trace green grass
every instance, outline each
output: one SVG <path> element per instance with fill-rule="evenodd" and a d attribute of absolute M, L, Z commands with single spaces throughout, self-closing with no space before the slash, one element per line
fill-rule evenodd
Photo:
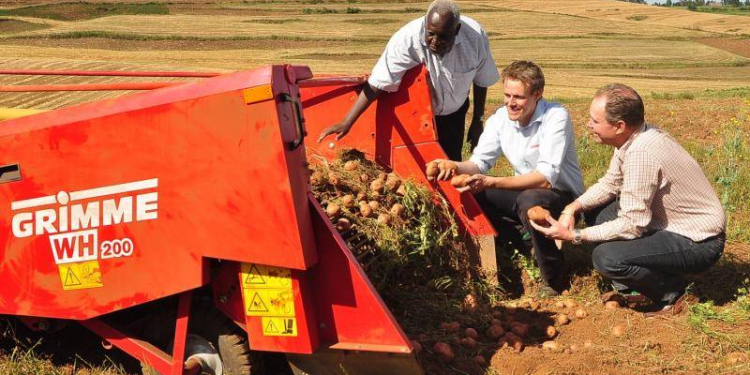
<path fill-rule="evenodd" d="M 697 12 L 712 13 L 716 13 L 730 15 L 737 15 L 750 16 L 750 6 L 742 6 L 738 7 L 728 6 L 717 7 L 705 6 L 699 6 L 694 9 L 690 9 Z M 688 9 L 688 7 L 686 6 L 680 8 Z"/>
<path fill-rule="evenodd" d="M 37 5 L 11 9 L 0 9 L 0 16 L 19 16 L 40 18 L 65 21 L 70 21 L 83 20 L 116 15 L 151 14 L 169 14 L 169 9 L 167 3 L 159 3 L 153 2 L 140 4 L 118 3 L 97 3 L 81 2 L 79 3 L 68 3 Z"/>

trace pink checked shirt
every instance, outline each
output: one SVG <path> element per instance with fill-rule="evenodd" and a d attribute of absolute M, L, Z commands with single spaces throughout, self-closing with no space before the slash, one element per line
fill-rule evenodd
<path fill-rule="evenodd" d="M 666 133 L 651 125 L 643 125 L 641 129 L 633 133 L 626 143 L 615 150 L 606 174 L 577 199 L 585 210 L 607 204 L 620 195 L 620 207 L 617 219 L 582 230 L 582 239 L 598 242 L 619 239 L 631 239 L 640 238 L 644 232 L 656 230 L 670 231 L 698 241 L 714 236 L 724 231 L 726 223 L 724 210 L 715 192 L 698 164 L 679 143 Z"/>

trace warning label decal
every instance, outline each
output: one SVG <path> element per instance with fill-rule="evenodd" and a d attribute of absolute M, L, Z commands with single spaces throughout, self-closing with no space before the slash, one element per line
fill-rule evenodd
<path fill-rule="evenodd" d="M 273 289 L 262 289 L 260 290 L 247 290 L 245 299 L 246 303 L 246 314 L 250 316 L 278 316 L 291 317 L 295 316 L 295 312 L 293 294 L 292 290 L 288 289 L 283 290 Z"/>
<path fill-rule="evenodd" d="M 262 318 L 263 336 L 297 336 L 297 329 L 296 318 L 265 317 L 264 317 Z"/>
<path fill-rule="evenodd" d="M 58 266 L 63 289 L 64 290 L 72 290 L 96 288 L 103 287 L 100 268 L 97 260 L 84 262 L 63 264 Z"/>
<path fill-rule="evenodd" d="M 261 265 L 249 263 L 243 263 L 241 273 L 242 271 L 243 288 L 250 288 L 254 289 L 267 288 L 291 288 L 291 270 L 287 268 L 275 267 Z"/>

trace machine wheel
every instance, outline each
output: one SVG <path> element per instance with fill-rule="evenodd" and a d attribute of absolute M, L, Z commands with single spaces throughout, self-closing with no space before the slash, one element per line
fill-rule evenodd
<path fill-rule="evenodd" d="M 246 375 L 261 374 L 262 358 L 257 354 L 250 351 L 245 333 L 236 326 L 210 303 L 202 303 L 193 308 L 190 319 L 188 342 L 209 342 L 222 359 L 223 375 Z M 147 330 L 147 340 L 166 349 L 169 354 L 171 349 L 173 337 L 166 337 L 171 335 L 170 325 L 174 325 L 174 312 L 168 318 L 164 316 L 170 314 L 162 314 L 154 319 Z M 143 375 L 160 375 L 151 367 L 145 363 L 141 363 Z M 200 375 L 219 375 L 209 371 L 203 371 Z M 190 353 L 190 346 L 185 350 Z"/>

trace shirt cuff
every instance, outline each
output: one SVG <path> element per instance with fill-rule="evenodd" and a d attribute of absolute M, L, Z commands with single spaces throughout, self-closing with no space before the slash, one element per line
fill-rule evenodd
<path fill-rule="evenodd" d="M 544 176 L 549 183 L 550 183 L 551 187 L 555 187 L 556 181 L 559 175 L 559 168 L 556 168 L 550 164 L 546 163 L 537 164 L 536 170 Z"/>
<path fill-rule="evenodd" d="M 388 92 L 393 92 L 397 91 L 400 85 L 400 82 L 394 83 L 390 81 L 380 80 L 371 75 L 368 79 L 368 83 L 372 86 L 380 90 Z"/>

